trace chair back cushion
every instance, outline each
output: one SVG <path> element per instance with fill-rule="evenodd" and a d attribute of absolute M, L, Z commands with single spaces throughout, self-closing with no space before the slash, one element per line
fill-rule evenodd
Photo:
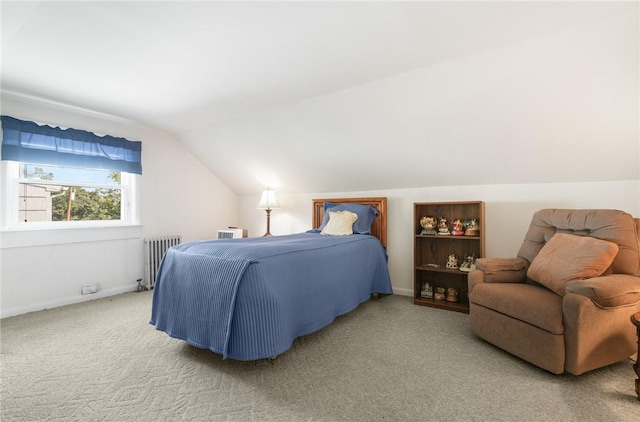
<path fill-rule="evenodd" d="M 535 213 L 518 255 L 531 263 L 543 247 L 555 233 L 565 233 L 584 236 L 589 236 L 615 243 L 619 246 L 619 251 L 611 266 L 611 272 L 617 274 L 628 274 L 640 276 L 640 228 L 636 227 L 636 220 L 628 213 L 617 210 L 593 209 L 576 210 L 564 209 L 542 209 Z"/>

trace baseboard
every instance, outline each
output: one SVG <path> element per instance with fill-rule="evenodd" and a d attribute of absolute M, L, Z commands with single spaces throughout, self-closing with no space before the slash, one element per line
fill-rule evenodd
<path fill-rule="evenodd" d="M 4 318 L 28 313 L 35 312 L 67 305 L 94 300 L 137 290 L 137 283 L 132 283 L 124 286 L 109 289 L 101 290 L 95 293 L 86 295 L 79 295 L 31 305 L 16 308 L 4 309 L 0 312 L 0 318 Z"/>
<path fill-rule="evenodd" d="M 413 291 L 410 289 L 402 288 L 398 288 L 394 287 L 393 289 L 393 293 L 397 295 L 404 296 L 413 296 Z"/>
<path fill-rule="evenodd" d="M 81 295 L 65 298 L 55 300 L 11 309 L 3 309 L 0 313 L 0 318 L 4 318 L 58 307 L 98 299 L 137 290 L 137 284 L 132 283 L 127 285 L 119 287 L 103 290 L 93 294 L 85 295 Z M 414 292 L 410 289 L 393 287 L 393 292 L 395 295 L 406 296 L 412 296 Z"/>

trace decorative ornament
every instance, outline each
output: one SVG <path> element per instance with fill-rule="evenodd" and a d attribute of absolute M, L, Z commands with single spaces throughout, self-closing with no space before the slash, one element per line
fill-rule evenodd
<path fill-rule="evenodd" d="M 450 254 L 448 257 L 446 265 L 447 270 L 448 269 L 458 269 L 458 260 L 455 254 Z"/>
<path fill-rule="evenodd" d="M 458 300 L 458 289 L 457 289 L 453 287 L 449 287 L 446 291 L 446 298 L 445 296 L 446 301 L 451 302 L 457 302 Z"/>
<path fill-rule="evenodd" d="M 451 234 L 455 236 L 460 236 L 464 234 L 465 230 L 462 219 L 458 218 L 457 218 L 453 221 L 452 225 Z"/>
<path fill-rule="evenodd" d="M 438 235 L 449 235 L 451 234 L 448 227 L 448 221 L 446 217 L 440 217 L 438 223 Z"/>
<path fill-rule="evenodd" d="M 475 265 L 476 255 L 472 253 L 468 253 L 470 254 L 465 255 L 465 258 L 463 262 L 460 266 L 459 270 L 464 272 L 468 272 L 475 268 Z"/>
<path fill-rule="evenodd" d="M 466 227 L 464 235 L 469 236 L 479 236 L 480 232 L 479 223 L 477 218 L 471 218 L 467 220 L 466 219 L 465 225 Z"/>
<path fill-rule="evenodd" d="M 424 282 L 421 292 L 421 296 L 427 298 L 433 298 L 434 294 L 433 290 L 433 286 L 432 284 L 428 282 Z"/>
<path fill-rule="evenodd" d="M 437 233 L 436 229 L 437 223 L 437 221 L 435 217 L 431 216 L 423 216 L 420 220 L 420 225 L 422 228 L 422 230 L 420 234 L 425 235 L 436 235 Z"/>

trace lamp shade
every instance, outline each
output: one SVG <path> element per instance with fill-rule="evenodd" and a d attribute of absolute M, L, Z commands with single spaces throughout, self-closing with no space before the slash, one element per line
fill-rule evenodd
<path fill-rule="evenodd" d="M 268 188 L 262 192 L 261 198 L 257 207 L 259 209 L 274 209 L 280 207 L 277 201 L 275 193 L 272 189 Z"/>

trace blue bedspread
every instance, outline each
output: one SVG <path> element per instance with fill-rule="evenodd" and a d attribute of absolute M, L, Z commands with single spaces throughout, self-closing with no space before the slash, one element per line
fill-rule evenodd
<path fill-rule="evenodd" d="M 374 293 L 391 294 L 392 290 L 384 249 L 377 238 L 367 235 L 335 236 L 323 236 L 316 233 L 301 233 L 292 235 L 258 238 L 190 242 L 170 248 L 163 259 L 155 284 L 151 322 L 157 329 L 200 348 L 209 349 L 226 357 L 241 360 L 253 360 L 275 356 L 289 349 L 296 338 L 316 331 L 331 323 L 336 317 L 352 310 Z"/>

